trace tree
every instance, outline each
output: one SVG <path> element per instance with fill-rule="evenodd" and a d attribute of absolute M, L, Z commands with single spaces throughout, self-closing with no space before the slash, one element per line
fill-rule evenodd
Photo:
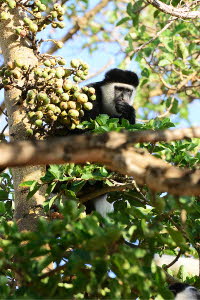
<path fill-rule="evenodd" d="M 1 88 L 5 90 L 5 100 L 1 106 L 9 126 L 9 139 L 5 137 L 6 125 L 1 132 L 0 157 L 1 179 L 0 186 L 0 233 L 1 297 L 6 298 L 77 299 L 81 298 L 142 299 L 164 299 L 173 298 L 166 285 L 179 280 L 200 286 L 199 277 L 187 273 L 181 268 L 176 276 L 169 269 L 171 264 L 159 267 L 154 263 L 154 254 L 171 254 L 177 256 L 172 264 L 182 256 L 199 258 L 199 225 L 200 195 L 199 148 L 200 127 L 170 130 L 174 125 L 171 115 L 177 115 L 176 123 L 181 123 L 183 119 L 191 121 L 188 112 L 188 104 L 195 105 L 195 99 L 199 99 L 199 25 L 197 21 L 199 1 L 133 1 L 98 1 L 94 7 L 87 1 L 66 1 L 66 10 L 58 3 L 35 1 L 6 0 L 0 3 L 0 42 L 4 63 L 1 69 Z M 61 57 L 52 54 L 66 42 L 66 50 L 75 35 L 77 39 L 76 49 L 86 49 L 90 54 L 102 50 L 102 44 L 109 50 L 116 61 L 107 62 L 100 71 L 104 71 L 111 64 L 127 67 L 135 60 L 141 72 L 140 85 L 135 103 L 137 115 L 140 119 L 135 125 L 130 125 L 127 120 L 121 121 L 102 115 L 89 122 L 80 122 L 85 109 L 91 109 L 96 92 L 78 83 L 94 76 L 88 73 L 88 65 L 77 57 L 67 62 Z M 105 219 L 96 212 L 86 216 L 84 203 L 95 197 L 109 192 L 109 201 L 114 202 L 114 212 Z M 61 40 L 39 39 L 38 32 L 52 28 L 56 30 L 64 27 L 64 18 L 70 27 Z M 77 128 L 90 130 L 94 135 L 67 136 Z M 40 48 L 50 42 L 55 43 L 42 54 Z M 59 189 L 55 195 L 55 188 Z"/>

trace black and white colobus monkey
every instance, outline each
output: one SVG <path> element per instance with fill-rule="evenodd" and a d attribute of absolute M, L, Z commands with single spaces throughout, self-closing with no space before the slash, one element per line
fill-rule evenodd
<path fill-rule="evenodd" d="M 100 114 L 106 114 L 111 117 L 115 117 L 120 119 L 127 119 L 131 124 L 135 124 L 135 110 L 132 105 L 136 91 L 139 81 L 137 74 L 133 72 L 129 71 L 125 71 L 120 69 L 115 68 L 110 70 L 105 74 L 105 78 L 101 81 L 89 84 L 88 87 L 94 87 L 96 95 L 96 99 L 93 103 L 93 109 L 89 111 L 85 111 L 85 116 L 84 114 L 83 120 L 87 120 L 94 119 Z M 104 218 L 108 212 L 113 211 L 113 204 L 108 202 L 107 201 L 107 194 L 104 194 L 85 203 L 87 213 L 90 213 L 95 210 L 99 212 Z M 84 130 L 76 129 L 68 133 L 71 134 L 80 134 L 86 131 Z M 54 190 L 55 192 L 59 190 L 59 184 Z"/>
<path fill-rule="evenodd" d="M 90 118 L 94 119 L 100 114 L 107 114 L 111 117 L 116 117 L 120 119 L 124 118 L 128 120 L 131 124 L 135 124 L 135 110 L 132 105 L 136 90 L 137 85 L 138 87 L 139 81 L 138 76 L 133 72 L 129 71 L 125 71 L 120 69 L 114 68 L 116 69 L 112 69 L 105 74 L 105 77 L 102 81 L 90 84 L 89 87 L 94 87 L 96 92 L 96 101 L 93 102 L 93 109 L 85 113 L 84 119 L 89 120 Z"/>
<path fill-rule="evenodd" d="M 175 297 L 174 299 L 177 300 L 200 300 L 200 292 L 194 287 L 184 283 L 176 283 L 171 285 L 170 284 L 169 288 L 173 293 Z"/>
<path fill-rule="evenodd" d="M 135 110 L 132 105 L 136 92 L 136 88 L 139 83 L 138 75 L 130 71 L 126 71 L 116 68 L 112 69 L 105 74 L 105 78 L 101 81 L 88 85 L 95 88 L 97 98 L 94 102 L 94 106 L 92 110 L 85 113 L 84 119 L 89 120 L 90 118 L 94 119 L 100 114 L 106 114 L 112 117 L 116 117 L 120 119 L 127 119 L 131 124 L 135 124 Z M 99 212 L 104 218 L 108 212 L 113 211 L 113 204 L 107 201 L 107 194 L 104 194 L 85 203 L 87 213 L 90 213 L 95 210 Z"/>

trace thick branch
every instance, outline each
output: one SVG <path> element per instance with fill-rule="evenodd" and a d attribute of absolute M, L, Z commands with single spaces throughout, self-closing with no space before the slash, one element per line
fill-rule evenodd
<path fill-rule="evenodd" d="M 195 19 L 200 17 L 200 12 L 198 11 L 190 11 L 189 7 L 185 6 L 184 8 L 177 8 L 173 6 L 169 5 L 166 4 L 158 0 L 147 0 L 147 2 L 151 4 L 159 10 L 163 12 L 179 18 L 186 19 Z"/>
<path fill-rule="evenodd" d="M 112 186 L 107 186 L 100 189 L 93 189 L 95 190 L 90 193 L 86 194 L 85 195 L 79 198 L 81 203 L 83 203 L 87 202 L 87 201 L 108 193 L 118 191 L 124 191 L 130 189 L 134 189 L 135 187 L 136 186 L 132 183 L 126 183 L 124 184 Z"/>
<path fill-rule="evenodd" d="M 78 18 L 75 24 L 67 33 L 61 40 L 64 43 L 70 39 L 83 27 L 85 27 L 85 25 L 89 23 L 87 22 L 98 13 L 103 8 L 107 5 L 110 0 L 102 0 L 92 9 L 90 11 L 86 12 L 84 16 L 80 18 Z M 58 49 L 55 43 L 48 51 L 47 53 L 50 54 L 52 54 Z"/>
<path fill-rule="evenodd" d="M 176 195 L 198 195 L 200 192 L 200 171 L 196 170 L 180 169 L 152 156 L 144 150 L 127 147 L 131 143 L 179 140 L 185 138 L 200 137 L 200 127 L 194 128 L 158 131 L 148 131 L 119 133 L 113 132 L 100 135 L 85 135 L 62 138 L 57 138 L 46 141 L 25 141 L 9 143 L 9 144 L 4 143 L 0 144 L 0 168 L 3 167 L 25 165 L 30 165 L 51 164 L 55 163 L 59 164 L 66 163 L 84 163 L 88 161 L 92 162 L 105 164 L 110 169 L 126 175 L 133 176 L 135 181 L 139 184 L 146 185 L 151 189 L 155 191 L 166 192 Z"/>

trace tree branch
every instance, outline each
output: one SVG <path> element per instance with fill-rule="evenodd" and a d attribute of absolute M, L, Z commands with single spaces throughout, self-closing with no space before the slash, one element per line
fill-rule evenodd
<path fill-rule="evenodd" d="M 152 190 L 162 192 L 168 192 L 175 195 L 200 195 L 200 170 L 180 169 L 169 164 L 151 155 L 143 149 L 134 148 L 129 144 L 141 142 L 149 142 L 181 140 L 182 138 L 200 137 L 200 127 L 195 128 L 178 129 L 174 130 L 154 131 L 149 130 L 137 132 L 128 132 L 122 133 L 112 132 L 99 135 L 83 135 L 60 138 L 56 138 L 46 141 L 25 141 L 0 144 L 0 168 L 5 167 L 15 166 L 53 164 L 73 163 L 86 163 L 87 161 L 104 164 L 109 168 L 122 174 L 128 175 L 133 177 L 137 184 L 146 185 Z"/>
<path fill-rule="evenodd" d="M 5 102 L 2 102 L 0 106 L 0 117 L 3 113 L 4 115 L 5 103 Z"/>
<path fill-rule="evenodd" d="M 105 194 L 116 191 L 124 191 L 129 189 L 133 189 L 135 188 L 135 184 L 133 183 L 126 183 L 119 185 L 120 184 L 113 186 L 107 186 L 100 189 L 93 189 L 95 190 L 89 193 L 85 194 L 79 198 L 81 203 L 84 203 L 90 200 L 100 196 L 104 194 Z"/>
<path fill-rule="evenodd" d="M 200 17 L 200 12 L 198 11 L 190 11 L 189 7 L 187 6 L 186 6 L 182 8 L 177 8 L 173 6 L 169 5 L 166 4 L 158 0 L 147 0 L 147 2 L 151 4 L 159 10 L 165 13 L 169 14 L 178 18 L 187 19 L 195 19 Z"/>
<path fill-rule="evenodd" d="M 179 259 L 182 253 L 182 251 L 180 250 L 176 257 L 168 264 L 163 267 L 163 268 L 166 272 L 168 268 L 169 268 L 176 263 Z"/>
<path fill-rule="evenodd" d="M 93 8 L 90 11 L 86 12 L 84 16 L 80 18 L 78 18 L 75 24 L 67 33 L 60 41 L 64 43 L 73 37 L 79 30 L 87 24 L 89 19 L 90 19 L 98 13 L 103 8 L 107 5 L 110 0 L 102 0 Z M 49 54 L 53 54 L 58 48 L 55 43 L 47 52 Z"/>
<path fill-rule="evenodd" d="M 155 34 L 155 36 L 148 41 L 143 44 L 139 47 L 134 50 L 133 52 L 134 54 L 140 51 L 140 50 L 144 48 L 149 44 L 154 41 L 157 37 L 169 27 L 170 27 L 170 26 L 176 19 L 177 18 L 173 19 L 175 18 L 169 20 L 169 21 L 160 31 Z"/>

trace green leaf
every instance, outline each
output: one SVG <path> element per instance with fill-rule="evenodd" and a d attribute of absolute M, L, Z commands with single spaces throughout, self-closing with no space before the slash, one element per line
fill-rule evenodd
<path fill-rule="evenodd" d="M 24 187 L 31 187 L 34 182 L 35 184 L 35 181 L 33 180 L 31 181 L 26 181 L 20 184 L 19 186 Z"/>
<path fill-rule="evenodd" d="M 176 40 L 177 40 L 177 52 L 178 56 L 185 59 L 187 58 L 189 54 L 188 51 L 187 46 L 182 38 L 183 37 L 178 36 Z"/>
<path fill-rule="evenodd" d="M 148 83 L 149 80 L 147 79 L 141 79 L 140 83 L 140 87 L 142 87 L 147 83 Z"/>
<path fill-rule="evenodd" d="M 172 107 L 170 110 L 171 113 L 176 114 L 180 111 L 179 110 L 178 104 L 179 104 L 177 99 L 174 99 Z"/>
<path fill-rule="evenodd" d="M 0 214 L 4 214 L 6 211 L 5 204 L 2 202 L 0 202 Z"/>
<path fill-rule="evenodd" d="M 54 196 L 50 199 L 48 206 L 49 204 L 49 210 L 57 198 L 59 196 L 56 195 Z"/>
<path fill-rule="evenodd" d="M 156 10 L 153 15 L 155 19 L 156 17 L 157 19 L 157 17 L 160 13 L 160 11 L 158 10 Z"/>
<path fill-rule="evenodd" d="M 9 197 L 9 192 L 2 190 L 0 190 L 0 201 L 3 200 L 7 200 Z"/>
<path fill-rule="evenodd" d="M 54 189 L 57 183 L 58 182 L 54 182 L 50 184 L 49 184 L 46 190 L 46 194 L 49 195 Z"/>
<path fill-rule="evenodd" d="M 41 185 L 36 181 L 33 181 L 32 185 L 30 186 L 30 190 L 27 196 L 27 200 L 29 200 L 39 189 Z"/>
<path fill-rule="evenodd" d="M 180 246 L 181 245 L 186 243 L 185 238 L 184 240 L 183 234 L 179 231 L 173 229 L 169 227 L 168 226 L 168 231 L 172 238 L 175 242 L 176 244 Z"/>
<path fill-rule="evenodd" d="M 117 22 L 116 26 L 122 25 L 124 23 L 130 20 L 130 17 L 125 17 L 123 18 L 119 21 Z"/>
<path fill-rule="evenodd" d="M 106 179 L 105 183 L 109 186 L 114 186 L 114 185 L 110 180 Z"/>
<path fill-rule="evenodd" d="M 167 59 L 163 59 L 159 61 L 158 65 L 161 66 L 166 66 L 172 63 Z"/>
<path fill-rule="evenodd" d="M 136 249 L 134 250 L 134 254 L 137 258 L 141 258 L 145 256 L 147 252 L 146 250 L 142 249 Z"/>
<path fill-rule="evenodd" d="M 48 168 L 48 172 L 50 172 L 55 178 L 59 179 L 63 177 L 63 166 L 57 165 L 50 165 L 49 170 Z"/>
<path fill-rule="evenodd" d="M 173 64 L 181 68 L 182 69 L 186 68 L 185 67 L 185 63 L 181 60 L 176 60 L 172 63 L 175 63 Z"/>
<path fill-rule="evenodd" d="M 3 285 L 7 285 L 8 281 L 8 278 L 6 276 L 0 275 L 0 284 L 1 288 Z"/>
<path fill-rule="evenodd" d="M 141 73 L 141 75 L 148 78 L 150 76 L 150 72 L 149 69 L 145 68 L 144 68 Z"/>
<path fill-rule="evenodd" d="M 119 200 L 114 203 L 114 207 L 115 211 L 122 211 L 127 208 L 127 203 L 124 201 Z"/>
<path fill-rule="evenodd" d="M 100 171 L 101 175 L 106 177 L 107 175 L 108 177 L 108 172 L 106 168 L 104 167 L 100 167 Z"/>
<path fill-rule="evenodd" d="M 129 2 L 127 6 L 127 15 L 128 13 L 131 17 L 132 13 L 132 7 L 133 7 L 131 3 Z"/>
<path fill-rule="evenodd" d="M 142 5 L 144 1 L 142 0 L 139 0 L 135 1 L 136 2 L 132 5 L 131 9 L 133 13 L 138 13 L 138 12 L 142 6 Z"/>
<path fill-rule="evenodd" d="M 167 98 L 167 100 L 165 102 L 166 107 L 169 108 L 171 104 L 172 100 L 172 97 L 171 97 Z"/>
<path fill-rule="evenodd" d="M 85 180 L 81 180 L 81 181 L 74 182 L 72 185 L 71 190 L 72 190 L 76 193 L 80 191 L 84 186 L 86 183 L 86 181 Z"/>
<path fill-rule="evenodd" d="M 171 36 L 175 36 L 176 34 L 181 32 L 187 30 L 187 27 L 185 23 L 180 23 L 176 25 L 174 29 L 174 30 L 171 31 Z"/>

